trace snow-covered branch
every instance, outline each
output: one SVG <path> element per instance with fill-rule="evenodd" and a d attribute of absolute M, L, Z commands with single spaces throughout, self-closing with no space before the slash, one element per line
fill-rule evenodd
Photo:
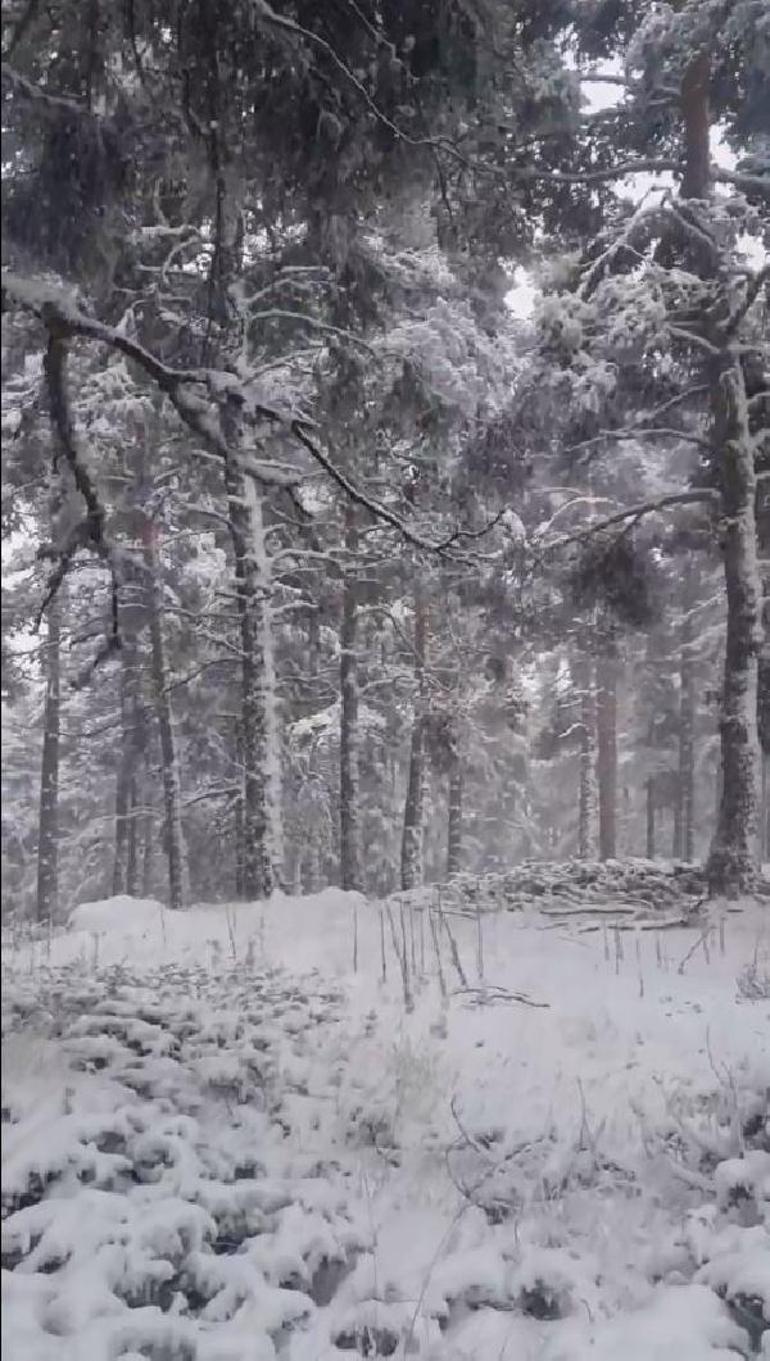
<path fill-rule="evenodd" d="M 45 281 L 27 279 L 7 270 L 2 275 L 2 310 L 14 307 L 29 311 L 43 322 L 52 338 L 65 340 L 78 336 L 99 341 L 138 364 L 168 398 L 185 424 L 214 453 L 224 461 L 233 456 L 220 419 L 220 406 L 229 400 L 253 418 L 265 420 L 290 434 L 346 495 L 381 521 L 396 529 L 407 542 L 424 551 L 444 553 L 460 532 L 446 543 L 434 543 L 416 532 L 402 518 L 379 501 L 366 495 L 339 469 L 311 435 L 313 424 L 305 418 L 285 413 L 254 399 L 237 376 L 227 371 L 208 368 L 180 370 L 166 364 L 139 343 L 115 329 L 88 316 L 62 289 Z M 262 463 L 243 466 L 243 471 L 261 484 L 291 489 L 301 478 L 301 474 L 291 477 Z"/>
<path fill-rule="evenodd" d="M 572 534 L 560 537 L 546 546 L 550 550 L 559 549 L 574 543 L 582 541 L 595 534 L 622 524 L 629 528 L 648 515 L 658 513 L 673 506 L 692 504 L 716 504 L 718 497 L 714 490 L 706 488 L 696 488 L 666 494 L 662 496 L 627 508 L 601 520 L 595 521 Z"/>
<path fill-rule="evenodd" d="M 766 264 L 751 279 L 746 286 L 744 295 L 739 305 L 731 316 L 726 327 L 726 334 L 728 338 L 736 333 L 751 308 L 758 297 L 763 287 L 770 278 L 770 265 Z"/>

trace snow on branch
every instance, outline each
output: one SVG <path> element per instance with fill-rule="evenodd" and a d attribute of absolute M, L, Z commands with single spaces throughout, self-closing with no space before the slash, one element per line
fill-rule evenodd
<path fill-rule="evenodd" d="M 411 528 L 399 515 L 358 488 L 338 467 L 312 436 L 313 423 L 304 417 L 286 413 L 255 399 L 238 377 L 228 371 L 208 368 L 178 370 L 164 363 L 142 345 L 115 328 L 90 317 L 70 294 L 50 282 L 22 277 L 10 271 L 2 271 L 2 311 L 15 307 L 32 313 L 45 324 L 52 342 L 80 337 L 101 342 L 136 363 L 169 399 L 182 420 L 210 451 L 226 462 L 239 454 L 230 445 L 220 418 L 221 406 L 229 400 L 251 418 L 264 420 L 292 436 L 350 499 L 393 528 L 411 545 L 424 551 L 443 554 L 465 533 L 459 530 L 443 542 L 434 543 Z M 255 462 L 241 462 L 245 473 L 262 485 L 281 487 L 291 493 L 301 479 L 301 472 L 293 474 Z"/>
<path fill-rule="evenodd" d="M 120 647 L 118 581 L 114 557 L 105 534 L 105 511 L 88 471 L 79 455 L 67 389 L 66 374 L 67 347 L 64 338 L 51 333 L 44 363 L 44 372 L 51 420 L 57 445 L 56 463 L 62 457 L 70 470 L 75 485 L 86 506 L 86 515 L 71 531 L 64 546 L 57 552 L 58 560 L 49 578 L 45 597 L 38 614 L 37 625 L 54 599 L 66 576 L 75 555 L 80 548 L 90 546 L 107 567 L 111 577 L 111 625 L 108 637 L 93 663 L 94 667 Z"/>
<path fill-rule="evenodd" d="M 369 497 L 352 483 L 348 477 L 334 464 L 316 442 L 312 439 L 303 422 L 294 419 L 291 423 L 291 430 L 296 439 L 302 444 L 314 460 L 325 470 L 331 479 L 355 503 L 366 509 L 376 518 L 389 524 L 399 532 L 405 540 L 421 550 L 441 553 L 445 551 L 449 543 L 434 543 L 424 538 L 409 527 L 402 518 L 378 501 Z"/>
<path fill-rule="evenodd" d="M 0 69 L 3 80 L 7 81 L 13 88 L 28 98 L 51 109 L 56 109 L 72 113 L 82 114 L 86 112 L 85 106 L 73 99 L 51 93 L 28 79 L 4 60 Z"/>
<path fill-rule="evenodd" d="M 735 334 L 758 297 L 762 289 L 770 279 L 770 265 L 766 264 L 749 280 L 741 302 L 729 319 L 726 326 L 726 334 L 728 338 Z"/>
<path fill-rule="evenodd" d="M 582 542 L 592 535 L 621 524 L 630 529 L 643 518 L 650 514 L 654 514 L 673 506 L 702 503 L 715 504 L 718 498 L 717 494 L 713 489 L 703 488 L 697 488 L 664 494 L 661 497 L 628 507 L 608 517 L 591 523 L 572 534 L 559 537 L 545 547 L 552 551 L 575 543 Z"/>
<path fill-rule="evenodd" d="M 521 179 L 576 186 L 605 183 L 644 173 L 663 173 L 668 172 L 681 175 L 685 169 L 685 162 L 670 158 L 656 157 L 620 162 L 616 165 L 598 170 L 575 171 L 541 170 L 535 167 L 522 167 L 508 172 Z M 747 193 L 755 193 L 770 201 L 770 176 L 748 174 L 730 171 L 712 163 L 710 174 L 712 180 L 731 184 Z"/>
<path fill-rule="evenodd" d="M 571 453 L 612 440 L 620 441 L 647 438 L 672 439 L 694 444 L 705 449 L 710 449 L 709 441 L 701 436 L 672 427 L 659 426 L 651 427 L 641 425 L 624 428 L 602 430 L 598 435 L 586 439 L 568 447 L 567 452 Z"/>

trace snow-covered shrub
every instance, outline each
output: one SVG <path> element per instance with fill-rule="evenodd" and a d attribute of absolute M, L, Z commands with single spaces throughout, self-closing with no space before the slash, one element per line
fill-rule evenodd
<path fill-rule="evenodd" d="M 404 1129 L 413 1124 L 421 1125 L 429 1123 L 445 1096 L 446 1086 L 440 1057 L 432 1047 L 418 1047 L 408 1037 L 404 1037 L 385 1050 L 374 1081 L 361 1092 L 359 1088 L 356 1099 L 347 1112 L 347 1138 L 351 1143 L 383 1149 L 395 1149 L 401 1143 Z"/>
<path fill-rule="evenodd" d="M 770 966 L 765 967 L 755 960 L 745 966 L 736 979 L 738 995 L 747 1001 L 770 1001 Z"/>

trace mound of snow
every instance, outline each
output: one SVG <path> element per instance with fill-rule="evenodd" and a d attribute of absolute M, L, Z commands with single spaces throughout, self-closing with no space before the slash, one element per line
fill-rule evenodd
<path fill-rule="evenodd" d="M 149 929 L 157 928 L 164 909 L 158 900 L 133 898 L 127 895 L 118 895 L 108 899 L 82 904 L 73 909 L 69 921 L 70 930 L 94 933 L 119 932 L 128 935 L 140 935 Z"/>

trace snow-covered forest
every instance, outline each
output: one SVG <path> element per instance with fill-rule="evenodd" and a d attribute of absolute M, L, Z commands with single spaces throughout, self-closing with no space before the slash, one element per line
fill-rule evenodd
<path fill-rule="evenodd" d="M 10 1361 L 310 1361 L 387 1356 L 473 1361 L 702 1361 L 770 1354 L 770 538 L 770 12 L 763 0 L 3 0 L 2 529 L 3 1328 Z"/>

